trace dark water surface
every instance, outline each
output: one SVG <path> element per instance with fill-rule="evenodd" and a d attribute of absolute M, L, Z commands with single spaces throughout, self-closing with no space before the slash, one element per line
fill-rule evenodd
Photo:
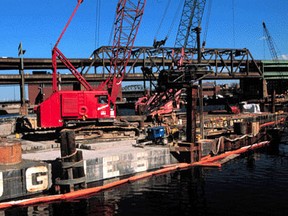
<path fill-rule="evenodd" d="M 287 139 L 278 145 L 280 146 L 272 151 L 267 149 L 263 149 L 252 154 L 237 158 L 223 165 L 221 169 L 213 168 L 187 169 L 138 181 L 131 184 L 127 184 L 95 195 L 88 198 L 78 200 L 71 202 L 65 202 L 49 204 L 44 204 L 30 207 L 9 209 L 2 213 L 2 215 L 99 215 L 107 216 L 114 215 L 133 215 L 137 216 L 146 215 L 160 216 L 179 215 L 210 215 L 219 215 L 223 216 L 227 215 L 252 216 L 258 215 L 265 216 L 288 215 L 288 143 Z"/>

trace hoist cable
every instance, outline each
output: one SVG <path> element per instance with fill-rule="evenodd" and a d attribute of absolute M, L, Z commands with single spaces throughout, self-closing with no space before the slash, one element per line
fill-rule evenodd
<path fill-rule="evenodd" d="M 114 26 L 116 22 L 116 16 L 117 12 L 114 16 L 113 21 L 111 28 L 109 39 L 108 43 L 111 47 L 112 45 L 112 40 L 114 32 Z"/>
<path fill-rule="evenodd" d="M 233 0 L 232 3 L 232 12 L 233 18 L 232 16 L 233 28 L 233 46 L 235 47 L 236 42 L 235 41 L 235 1 Z"/>
<path fill-rule="evenodd" d="M 165 17 L 166 19 L 166 15 L 170 4 L 171 0 L 169 0 L 166 5 L 166 8 L 165 9 L 162 17 L 157 30 L 154 38 L 157 38 L 158 35 L 163 23 L 164 19 Z"/>
<path fill-rule="evenodd" d="M 179 1 L 179 3 L 176 11 L 173 18 L 173 21 L 170 26 L 167 34 L 167 37 L 170 35 L 173 28 L 175 24 L 177 15 L 178 15 L 178 11 L 179 12 L 182 5 L 182 1 Z"/>
<path fill-rule="evenodd" d="M 99 43 L 100 27 L 100 19 L 101 15 L 100 17 L 101 0 L 97 0 L 96 5 L 96 20 L 95 35 L 95 50 L 98 46 L 99 48 Z"/>
<path fill-rule="evenodd" d="M 212 0 L 208 0 L 208 4 L 206 18 L 207 16 L 206 20 L 204 33 L 203 38 L 203 42 L 206 43 L 207 36 L 209 25 L 211 12 L 212 4 Z"/>

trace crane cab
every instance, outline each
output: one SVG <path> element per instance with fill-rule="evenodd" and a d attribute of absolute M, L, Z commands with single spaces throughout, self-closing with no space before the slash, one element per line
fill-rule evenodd
<path fill-rule="evenodd" d="M 103 121 L 107 122 L 115 120 L 115 106 L 111 102 L 110 97 L 107 91 L 58 91 L 53 93 L 50 97 L 38 106 L 36 110 L 37 116 L 37 126 L 43 128 L 53 128 L 62 127 L 66 124 L 70 122 L 96 121 L 99 122 Z"/>

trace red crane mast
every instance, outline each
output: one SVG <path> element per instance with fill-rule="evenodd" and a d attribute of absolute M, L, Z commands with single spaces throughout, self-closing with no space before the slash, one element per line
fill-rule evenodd
<path fill-rule="evenodd" d="M 110 94 L 112 103 L 115 103 L 120 90 L 122 81 L 125 77 L 126 67 L 130 58 L 132 50 L 140 24 L 146 3 L 146 0 L 138 0 L 135 4 L 135 0 L 119 0 L 116 10 L 116 17 L 114 25 L 114 36 L 112 48 L 112 54 L 110 62 L 111 70 L 109 76 L 106 81 L 102 83 L 98 86 L 97 90 L 103 90 L 106 86 Z"/>

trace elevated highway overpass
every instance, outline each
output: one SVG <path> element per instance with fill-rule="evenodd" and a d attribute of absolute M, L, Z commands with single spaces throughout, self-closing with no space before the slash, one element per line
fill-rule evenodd
<path fill-rule="evenodd" d="M 215 74 L 208 78 L 223 79 L 237 79 L 249 76 L 256 77 L 261 77 L 262 73 L 260 67 L 261 62 L 255 60 L 248 49 L 216 49 L 202 49 L 202 63 L 211 65 Z M 165 47 L 156 49 L 152 47 L 134 47 L 133 50 L 132 55 L 127 67 L 126 74 L 137 74 L 134 76 L 127 76 L 128 79 L 141 79 L 140 73 L 143 75 L 141 67 L 146 67 L 150 68 L 152 73 L 156 74 L 164 69 L 168 69 L 177 65 L 179 61 L 182 52 L 181 48 L 173 48 Z M 110 58 L 112 55 L 112 47 L 105 46 L 95 50 L 89 58 L 75 59 L 69 59 L 74 66 L 83 74 L 95 74 L 103 79 L 110 73 Z M 47 73 L 51 72 L 52 64 L 51 58 L 24 58 L 24 70 L 42 71 L 46 69 Z M 20 58 L 0 58 L 0 71 L 15 70 L 19 70 L 20 66 Z M 197 63 L 197 49 L 186 49 L 184 55 L 184 64 L 190 64 Z M 58 65 L 59 72 L 66 69 L 64 65 L 59 60 Z M 11 75 L 12 79 L 17 79 L 17 76 Z M 3 79 L 9 78 L 4 76 L 0 73 Z M 32 80 L 32 77 L 27 76 L 27 79 Z M 4 80 L 0 82 L 4 84 Z M 42 77 L 41 75 L 36 78 Z"/>
<path fill-rule="evenodd" d="M 234 80 L 242 80 L 242 85 L 253 85 L 257 89 L 262 88 L 262 83 L 255 85 L 255 80 L 267 80 L 269 90 L 269 83 L 273 83 L 272 88 L 276 88 L 282 85 L 278 82 L 286 82 L 288 79 L 288 61 L 267 61 L 255 60 L 248 49 L 204 48 L 201 53 L 201 62 L 204 64 L 210 64 L 214 72 L 204 78 L 207 80 Z M 161 70 L 176 67 L 179 61 L 181 54 L 184 53 L 184 64 L 192 64 L 197 63 L 197 49 L 186 49 L 184 52 L 181 48 L 161 47 L 157 49 L 150 47 L 134 47 L 131 58 L 128 64 L 124 81 L 142 81 L 144 80 L 154 82 Z M 93 52 L 89 58 L 69 59 L 82 75 L 86 78 L 88 82 L 99 82 L 106 79 L 110 72 L 110 58 L 112 55 L 112 47 L 107 46 L 103 46 Z M 24 65 L 25 73 L 24 78 L 26 84 L 49 84 L 52 82 L 51 67 L 52 63 L 51 58 L 24 58 Z M 15 84 L 19 84 L 21 80 L 21 76 L 18 72 L 20 65 L 20 58 L 0 58 L 0 85 Z M 59 60 L 58 65 L 59 77 L 62 83 L 73 83 L 78 81 L 71 74 Z M 144 67 L 149 69 L 150 73 L 142 72 Z"/>

